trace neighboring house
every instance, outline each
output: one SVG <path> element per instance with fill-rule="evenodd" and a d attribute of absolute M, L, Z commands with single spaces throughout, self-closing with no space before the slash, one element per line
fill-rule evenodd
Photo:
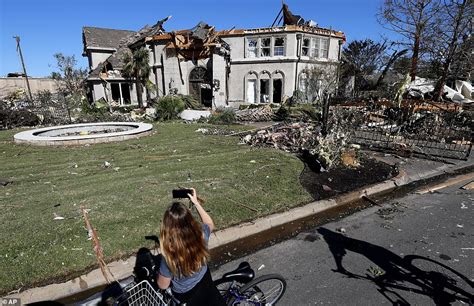
<path fill-rule="evenodd" d="M 103 98 L 121 105 L 137 102 L 135 85 L 121 76 L 122 61 L 123 53 L 140 46 L 147 46 L 150 56 L 150 84 L 153 84 L 153 90 L 144 91 L 144 99 L 175 93 L 195 96 L 207 107 L 231 106 L 236 107 L 242 103 L 280 103 L 297 89 L 307 92 L 310 72 L 314 67 L 330 74 L 336 81 L 342 44 L 345 40 L 344 33 L 319 27 L 312 22 L 305 22 L 301 17 L 291 14 L 285 4 L 282 9 L 284 20 L 283 25 L 256 29 L 237 29 L 218 31 L 204 23 L 199 23 L 194 29 L 171 32 L 165 32 L 162 27 L 164 19 L 152 27 L 146 27 L 138 32 L 84 27 L 83 31 L 84 43 L 84 55 L 88 56 L 91 71 L 88 81 L 92 90 L 94 101 Z M 320 80 L 321 86 L 326 81 Z"/>

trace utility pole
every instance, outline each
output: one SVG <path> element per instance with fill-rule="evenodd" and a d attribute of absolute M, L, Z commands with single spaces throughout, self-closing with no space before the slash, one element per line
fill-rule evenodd
<path fill-rule="evenodd" d="M 15 38 L 17 43 L 17 52 L 19 53 L 22 66 L 26 81 L 28 92 L 29 97 L 30 101 L 34 101 L 33 100 L 27 74 L 26 69 L 24 62 L 20 45 L 20 38 L 21 37 L 17 36 L 12 37 Z"/>

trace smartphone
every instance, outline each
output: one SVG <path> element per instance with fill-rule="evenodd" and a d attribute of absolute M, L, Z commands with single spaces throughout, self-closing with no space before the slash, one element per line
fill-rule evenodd
<path fill-rule="evenodd" d="M 173 189 L 172 192 L 172 197 L 175 198 L 188 198 L 188 194 L 192 194 L 192 189 Z"/>

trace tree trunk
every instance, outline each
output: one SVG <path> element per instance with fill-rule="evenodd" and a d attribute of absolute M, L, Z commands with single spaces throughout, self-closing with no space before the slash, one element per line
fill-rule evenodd
<path fill-rule="evenodd" d="M 461 22 L 463 18 L 465 7 L 466 9 L 467 0 L 464 0 L 460 7 L 458 12 L 454 21 L 455 22 L 455 26 L 453 30 L 453 35 L 449 47 L 448 55 L 443 65 L 443 70 L 440 78 L 436 84 L 434 94 L 433 100 L 436 101 L 440 100 L 444 90 L 444 86 L 446 82 L 451 64 L 453 59 L 455 55 L 458 44 L 457 41 L 458 39 Z"/>
<path fill-rule="evenodd" d="M 408 49 L 403 49 L 405 50 L 398 51 L 394 51 L 394 52 L 387 63 L 377 81 L 375 85 L 375 89 L 379 87 L 383 81 L 386 75 L 390 68 L 397 59 L 402 56 L 408 52 Z"/>
<path fill-rule="evenodd" d="M 415 39 L 413 48 L 413 52 L 411 66 L 410 73 L 411 81 L 414 81 L 416 77 L 417 71 L 418 59 L 419 55 L 420 43 L 420 35 L 418 31 L 415 35 Z"/>
<path fill-rule="evenodd" d="M 137 77 L 136 80 L 136 85 L 137 99 L 139 108 L 143 108 L 142 90 L 142 86 L 141 83 Z"/>

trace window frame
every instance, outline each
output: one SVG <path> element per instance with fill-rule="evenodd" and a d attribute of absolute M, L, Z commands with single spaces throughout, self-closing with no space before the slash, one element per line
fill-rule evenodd
<path fill-rule="evenodd" d="M 273 37 L 272 52 L 272 56 L 282 56 L 286 56 L 286 38 L 283 36 L 275 36 L 277 37 Z M 276 46 L 276 43 L 277 39 L 282 39 L 282 45 L 280 46 Z M 282 54 L 280 54 L 276 55 L 276 54 L 275 50 L 278 48 L 281 48 L 282 52 Z"/>

